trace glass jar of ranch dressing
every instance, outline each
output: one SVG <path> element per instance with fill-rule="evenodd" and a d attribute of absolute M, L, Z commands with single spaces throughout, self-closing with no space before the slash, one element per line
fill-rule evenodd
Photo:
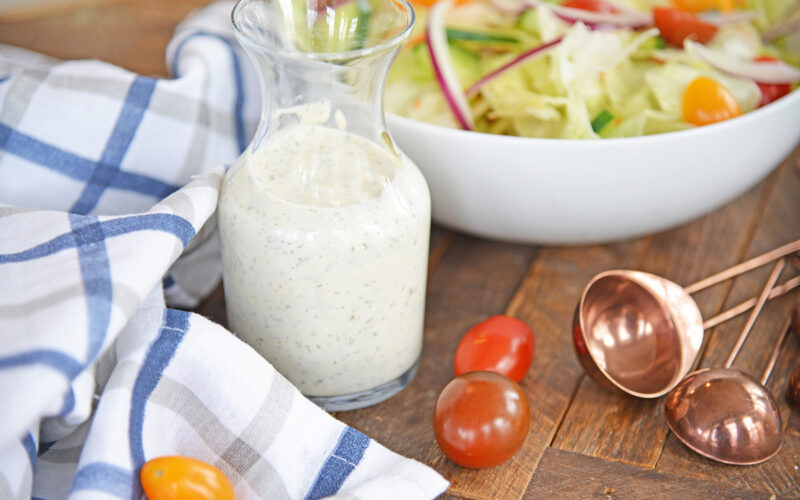
<path fill-rule="evenodd" d="M 261 123 L 251 144 L 224 178 L 218 210 L 226 300 L 230 328 L 268 360 L 304 394 L 327 410 L 345 410 L 368 406 L 387 399 L 407 385 L 417 370 L 421 353 L 430 223 L 430 196 L 425 180 L 416 166 L 399 151 L 386 129 L 382 106 L 384 78 L 394 56 L 410 35 L 415 15 L 406 0 L 242 0 L 234 8 L 233 19 L 238 39 L 248 52 L 257 69 L 265 95 Z"/>

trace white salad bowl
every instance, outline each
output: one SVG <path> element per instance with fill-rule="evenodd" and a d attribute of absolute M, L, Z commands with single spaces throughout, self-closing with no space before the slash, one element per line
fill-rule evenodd
<path fill-rule="evenodd" d="M 538 244 L 585 244 L 626 239 L 674 227 L 716 209 L 761 181 L 789 155 L 800 140 L 800 89 L 764 107 L 728 121 L 689 130 L 634 138 L 586 140 L 525 138 L 495 135 L 445 128 L 390 114 L 386 117 L 390 131 L 400 148 L 419 166 L 431 190 L 433 219 L 442 225 L 486 238 Z"/>

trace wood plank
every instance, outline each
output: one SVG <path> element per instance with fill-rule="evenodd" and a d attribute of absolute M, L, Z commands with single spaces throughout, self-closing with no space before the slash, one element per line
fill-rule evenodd
<path fill-rule="evenodd" d="M 668 430 L 664 419 L 662 400 L 644 400 L 606 390 L 587 378 L 581 384 L 552 446 L 577 453 L 653 468 L 656 464 L 664 445 Z M 752 236 L 752 230 L 767 199 L 774 190 L 777 179 L 775 174 L 768 179 L 724 207 L 698 220 L 671 231 L 655 235 L 642 260 L 635 268 L 662 276 L 680 284 L 685 285 L 720 270 L 741 260 Z M 695 297 L 705 318 L 720 310 L 731 284 L 727 283 L 703 292 Z"/>
<path fill-rule="evenodd" d="M 749 487 L 756 490 L 800 498 L 800 436 L 796 411 L 793 415 L 784 395 L 789 376 L 800 358 L 800 339 L 791 336 L 767 385 L 779 404 L 785 425 L 784 444 L 780 452 L 766 463 L 750 467 L 726 466 L 698 456 L 687 449 L 675 436 L 671 436 L 657 466 L 659 471 L 691 477 L 719 481 L 732 485 Z M 779 172 L 778 188 L 769 201 L 748 252 L 749 257 L 800 237 L 800 171 L 794 166 L 800 154 L 799 148 Z M 733 366 L 759 378 L 790 311 L 800 296 L 796 291 L 790 296 L 773 301 L 762 312 L 748 340 L 743 347 Z M 701 366 L 723 366 L 745 320 L 741 318 L 723 325 L 716 329 L 708 344 Z M 727 302 L 729 306 L 735 303 L 762 286 L 771 266 L 766 267 L 736 279 Z M 786 270 L 786 277 L 794 270 Z"/>
<path fill-rule="evenodd" d="M 428 277 L 430 277 L 438 266 L 449 248 L 455 239 L 456 235 L 452 230 L 443 227 L 433 223 L 431 230 L 429 248 Z"/>
<path fill-rule="evenodd" d="M 5 0 L 0 3 L 0 20 L 5 21 L 19 21 L 25 19 L 32 19 L 50 16 L 60 12 L 72 11 L 79 8 L 85 8 L 88 6 L 101 3 L 107 3 L 113 0 Z"/>
<path fill-rule="evenodd" d="M 570 333 L 574 310 L 585 284 L 597 273 L 610 268 L 629 267 L 638 260 L 650 241 L 646 238 L 621 244 L 576 247 L 552 247 L 543 249 L 532 266 L 506 312 L 528 323 L 534 330 L 536 337 L 536 351 L 531 370 L 521 384 L 531 404 L 532 412 L 529 434 L 522 448 L 512 459 L 518 465 L 518 472 L 527 483 L 535 470 L 542 454 L 552 440 L 579 382 L 585 375 L 575 355 Z M 517 490 L 513 494 L 502 498 L 520 498 Z"/>
<path fill-rule="evenodd" d="M 645 498 L 652 500 L 698 499 L 702 498 L 725 499 L 775 499 L 776 497 L 743 488 L 727 487 L 712 481 L 704 481 L 661 473 L 627 464 L 617 463 L 551 448 L 547 448 L 525 496 L 526 499 L 554 498 L 565 499 L 604 499 Z"/>
<path fill-rule="evenodd" d="M 334 414 L 338 418 L 364 432 L 400 454 L 416 458 L 432 466 L 451 482 L 450 494 L 470 498 L 519 498 L 527 485 L 532 466 L 519 456 L 501 465 L 489 469 L 473 470 L 455 465 L 443 455 L 434 439 L 432 421 L 433 409 L 438 392 L 454 377 L 452 362 L 455 348 L 462 335 L 473 325 L 490 315 L 503 312 L 536 254 L 536 247 L 498 243 L 459 235 L 429 279 L 423 355 L 419 373 L 407 388 L 392 399 L 370 408 Z"/>
<path fill-rule="evenodd" d="M 765 463 L 752 466 L 732 466 L 718 463 L 701 457 L 684 446 L 674 435 L 670 435 L 662 458 L 657 466 L 656 471 L 683 477 L 716 482 L 727 487 L 736 487 L 747 488 L 768 494 L 800 499 L 800 434 L 785 433 L 783 446 L 777 455 Z"/>
<path fill-rule="evenodd" d="M 52 10 L 43 10 L 21 19 L 0 20 L 0 43 L 12 44 L 61 59 L 100 59 L 142 74 L 154 76 L 166 76 L 165 47 L 171 38 L 175 25 L 194 9 L 207 4 L 213 0 L 171 0 L 167 9 L 162 0 L 121 0 L 112 2 L 76 3 Z"/>

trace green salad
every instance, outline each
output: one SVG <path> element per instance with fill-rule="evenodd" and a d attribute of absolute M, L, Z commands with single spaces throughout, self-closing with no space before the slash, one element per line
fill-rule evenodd
<path fill-rule="evenodd" d="M 437 125 L 489 133 L 533 137 L 579 139 L 629 137 L 676 131 L 730 119 L 788 95 L 800 82 L 800 2 L 791 0 L 569 0 L 557 3 L 538 0 L 476 0 L 456 5 L 450 0 L 443 0 L 430 7 L 416 4 L 417 22 L 414 35 L 393 64 L 386 86 L 385 109 L 389 112 Z"/>

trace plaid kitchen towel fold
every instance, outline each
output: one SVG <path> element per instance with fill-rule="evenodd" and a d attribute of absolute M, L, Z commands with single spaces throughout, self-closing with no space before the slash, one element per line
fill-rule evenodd
<path fill-rule="evenodd" d="M 233 40 L 230 25 L 231 2 L 215 4 L 187 19 L 177 30 L 168 50 L 168 63 L 175 73 L 175 79 L 157 79 L 139 75 L 100 61 L 57 61 L 20 49 L 0 44 L 0 203 L 16 206 L 66 211 L 71 213 L 111 215 L 143 211 L 187 182 L 191 176 L 217 165 L 231 163 L 244 148 L 260 116 L 260 94 L 255 77 L 242 51 Z M 218 242 L 212 226 L 207 231 L 212 237 L 200 239 L 165 277 L 165 292 L 169 303 L 183 307 L 193 307 L 218 284 L 221 274 L 218 257 Z"/>
<path fill-rule="evenodd" d="M 224 329 L 197 315 L 164 307 L 164 296 L 175 305 L 192 306 L 219 282 L 214 215 L 223 168 L 213 166 L 232 162 L 244 146 L 261 109 L 254 76 L 230 35 L 229 14 L 232 3 L 215 4 L 191 17 L 177 31 L 167 53 L 176 79 L 152 79 L 97 61 L 59 62 L 15 48 L 0 46 L 0 498 L 141 498 L 137 471 L 145 460 L 165 454 L 190 455 L 218 465 L 234 483 L 238 498 L 317 498 L 333 495 L 349 498 L 432 498 L 443 492 L 448 483 L 432 469 L 398 455 L 333 418 L 307 400 L 254 351 Z"/>

